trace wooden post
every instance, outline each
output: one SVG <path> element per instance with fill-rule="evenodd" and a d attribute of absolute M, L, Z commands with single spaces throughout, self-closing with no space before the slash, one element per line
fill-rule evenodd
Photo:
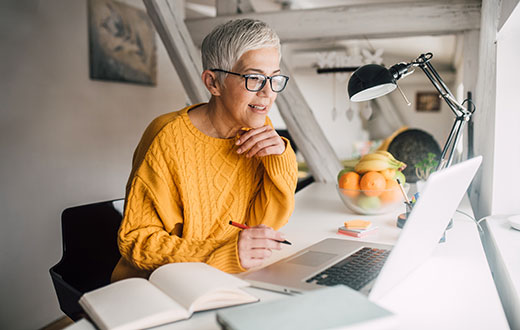
<path fill-rule="evenodd" d="M 478 71 L 478 76 L 474 98 L 477 109 L 473 117 L 475 120 L 474 128 L 475 136 L 475 154 L 484 156 L 482 164 L 480 169 L 476 176 L 470 189 L 471 196 L 470 200 L 477 219 L 492 213 L 494 165 L 495 122 L 496 78 L 496 42 L 501 0 L 484 0 L 482 3 L 482 19 L 480 33 Z"/>
<path fill-rule="evenodd" d="M 381 110 L 381 114 L 385 119 L 392 133 L 402 127 L 405 123 L 403 119 L 396 109 L 396 108 L 392 100 L 389 96 L 383 96 L 373 100 Z"/>
<path fill-rule="evenodd" d="M 201 80 L 202 66 L 200 57 L 200 53 L 195 46 L 183 20 L 183 16 L 176 12 L 175 7 L 169 0 L 143 0 L 149 15 L 164 45 L 184 87 L 190 102 L 195 103 L 205 102 L 209 99 L 210 95 Z"/>
<path fill-rule="evenodd" d="M 216 2 L 216 6 L 217 16 L 230 15 L 237 14 L 238 12 L 238 0 L 217 0 Z"/>
<path fill-rule="evenodd" d="M 302 93 L 294 81 L 289 83 L 284 91 L 278 95 L 276 102 L 277 106 L 290 134 L 294 139 L 305 159 L 316 182 L 336 182 L 337 174 L 342 168 L 341 163 L 316 120 L 312 111 L 304 98 Z M 282 60 L 281 67 L 282 72 L 289 72 L 291 71 Z"/>

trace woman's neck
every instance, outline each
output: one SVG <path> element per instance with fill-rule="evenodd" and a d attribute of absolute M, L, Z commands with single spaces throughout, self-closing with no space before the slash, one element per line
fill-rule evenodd
<path fill-rule="evenodd" d="M 208 103 L 200 107 L 194 109 L 188 112 L 190 119 L 195 127 L 205 134 L 212 137 L 224 139 L 233 138 L 237 134 L 241 127 L 236 128 L 228 125 L 231 121 L 226 118 L 226 112 L 223 108 L 219 106 L 214 98 L 211 98 Z"/>

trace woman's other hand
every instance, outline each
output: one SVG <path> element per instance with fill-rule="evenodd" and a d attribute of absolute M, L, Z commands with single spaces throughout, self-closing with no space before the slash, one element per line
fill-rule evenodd
<path fill-rule="evenodd" d="M 238 244 L 238 252 L 241 264 L 243 268 L 247 269 L 259 266 L 261 266 L 265 260 L 271 256 L 273 249 L 277 250 L 281 249 L 280 242 L 285 240 L 282 234 L 265 225 L 261 224 L 241 231 L 239 235 Z"/>
<path fill-rule="evenodd" d="M 240 146 L 237 150 L 237 153 L 241 154 L 245 153 L 246 157 L 275 155 L 279 155 L 284 152 L 286 147 L 285 143 L 275 130 L 270 125 L 266 125 L 261 127 L 252 129 L 243 134 L 237 141 L 236 144 Z"/>

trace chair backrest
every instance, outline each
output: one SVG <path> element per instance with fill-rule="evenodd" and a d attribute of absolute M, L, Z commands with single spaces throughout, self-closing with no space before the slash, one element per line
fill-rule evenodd
<path fill-rule="evenodd" d="M 82 294 L 110 283 L 110 276 L 120 257 L 117 242 L 117 234 L 122 218 L 124 199 L 119 199 L 68 208 L 62 212 L 62 232 L 63 254 L 61 260 L 49 270 L 51 275 L 62 311 L 68 316 L 74 320 L 82 316 L 82 310 L 78 303 L 78 301 Z"/>
<path fill-rule="evenodd" d="M 287 129 L 276 129 L 276 130 L 280 137 L 281 136 L 286 138 L 290 141 L 291 145 L 292 148 L 295 153 L 298 151 L 298 148 L 288 131 Z"/>

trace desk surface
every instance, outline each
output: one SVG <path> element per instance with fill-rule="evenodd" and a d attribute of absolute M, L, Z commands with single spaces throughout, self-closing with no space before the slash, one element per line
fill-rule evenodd
<path fill-rule="evenodd" d="M 439 245 L 433 256 L 383 298 L 379 303 L 399 316 L 399 329 L 509 329 L 486 259 L 475 223 L 467 217 L 458 213 L 454 217 L 454 227 L 447 232 L 447 242 Z M 378 231 L 362 240 L 380 243 L 394 244 L 400 233 L 400 229 L 395 226 L 395 220 L 398 213 L 374 216 L 363 216 L 352 214 L 339 199 L 334 184 L 313 183 L 296 194 L 296 203 L 295 210 L 288 224 L 281 230 L 293 244 L 273 253 L 270 263 L 290 255 L 326 237 L 360 240 L 336 234 L 337 229 L 344 221 L 355 218 L 368 219 L 380 227 Z M 216 321 L 214 311 L 195 313 L 191 319 L 162 326 L 156 329 L 220 329 Z M 273 300 L 285 296 L 273 292 L 252 288 L 246 289 L 262 300 Z M 467 199 L 462 202 L 460 209 L 467 213 L 472 213 Z"/>

